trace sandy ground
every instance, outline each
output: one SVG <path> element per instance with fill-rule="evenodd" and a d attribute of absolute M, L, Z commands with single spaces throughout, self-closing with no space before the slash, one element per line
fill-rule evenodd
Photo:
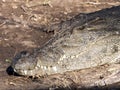
<path fill-rule="evenodd" d="M 0 0 L 0 86 L 0 90 L 34 90 L 43 88 L 51 86 L 44 82 L 43 84 L 43 80 L 45 79 L 45 81 L 50 83 L 55 80 L 50 81 L 50 77 L 43 77 L 38 81 L 25 77 L 18 76 L 8 75 L 6 71 L 7 67 L 11 64 L 12 59 L 15 55 L 17 53 L 24 50 L 32 51 L 35 48 L 37 48 L 43 45 L 53 34 L 52 32 L 50 33 L 43 32 L 40 30 L 36 30 L 29 27 L 28 26 L 28 25 L 49 26 L 53 24 L 58 23 L 61 21 L 66 21 L 64 20 L 69 19 L 75 15 L 79 13 L 87 13 L 92 12 L 106 8 L 114 6 L 120 5 L 120 1 L 118 0 L 63 0 L 14 0 Z M 64 87 L 68 86 L 65 84 L 61 84 L 63 82 L 58 80 L 57 84 L 63 85 Z M 80 87 L 76 83 L 72 83 L 72 86 L 76 87 Z M 68 80 L 66 84 L 71 84 Z M 55 89 L 51 87 L 50 90 L 54 90 Z"/>

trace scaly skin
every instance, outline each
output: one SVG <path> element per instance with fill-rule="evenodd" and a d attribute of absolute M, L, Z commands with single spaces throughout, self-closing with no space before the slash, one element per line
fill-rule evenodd
<path fill-rule="evenodd" d="M 42 47 L 36 50 L 34 53 L 30 54 L 27 52 L 22 52 L 15 57 L 11 65 L 13 67 L 14 71 L 21 75 L 30 76 L 41 76 L 47 74 L 49 75 L 57 73 L 63 73 L 67 71 L 71 71 L 81 69 L 89 68 L 108 63 L 119 63 L 120 61 L 120 21 L 119 23 L 120 18 L 120 7 L 113 7 L 115 8 L 107 9 L 102 11 L 94 12 L 96 13 L 85 14 L 84 16 L 87 16 L 86 20 L 83 19 L 83 16 L 81 18 L 79 15 L 70 20 L 63 22 L 59 24 L 57 25 L 58 29 L 57 33 Z M 81 19 L 85 20 L 82 23 Z M 51 27 L 52 30 L 55 27 Z M 61 28 L 60 29 L 60 24 L 61 24 Z"/>

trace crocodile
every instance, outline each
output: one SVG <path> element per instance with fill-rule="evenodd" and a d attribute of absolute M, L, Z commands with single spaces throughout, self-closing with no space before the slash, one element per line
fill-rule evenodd
<path fill-rule="evenodd" d="M 62 22 L 61 22 L 50 27 L 49 30 L 52 31 L 56 30 L 56 33 L 41 47 L 36 49 L 35 48 L 33 53 L 30 53 L 26 51 L 23 51 L 19 53 L 14 57 L 11 65 L 15 72 L 21 75 L 28 76 L 37 76 L 50 75 L 58 73 L 62 74 L 68 71 L 72 71 L 77 70 L 94 67 L 108 63 L 108 64 L 115 63 L 119 64 L 120 62 L 120 6 L 116 6 L 116 7 L 109 8 L 94 12 L 91 13 L 79 14 L 75 16 L 69 20 Z"/>

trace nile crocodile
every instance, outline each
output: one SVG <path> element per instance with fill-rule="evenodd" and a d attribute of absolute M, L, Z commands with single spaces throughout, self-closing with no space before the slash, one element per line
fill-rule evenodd
<path fill-rule="evenodd" d="M 57 30 L 55 35 L 49 40 L 41 48 L 35 49 L 33 53 L 25 52 L 27 51 L 21 52 L 15 56 L 11 65 L 16 73 L 27 76 L 41 76 L 46 74 L 49 75 L 57 73 L 63 73 L 67 71 L 70 71 L 82 69 L 93 67 L 100 65 L 102 65 L 108 63 L 120 63 L 120 6 L 116 6 L 118 7 L 114 7 L 87 14 L 79 14 L 71 19 L 52 26 L 51 25 L 50 30 Z"/>

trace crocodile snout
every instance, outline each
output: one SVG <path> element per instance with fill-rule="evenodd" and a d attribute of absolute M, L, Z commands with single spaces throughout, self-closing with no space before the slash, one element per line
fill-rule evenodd
<path fill-rule="evenodd" d="M 18 54 L 15 56 L 15 58 L 13 59 L 13 62 L 12 62 L 12 68 L 14 68 L 14 70 L 17 73 L 26 75 L 27 73 L 25 71 L 29 71 L 29 70 L 32 70 L 35 69 L 35 67 L 37 63 L 37 60 L 33 57 L 28 52 L 25 51 Z M 23 72 L 24 72 L 24 73 Z"/>

